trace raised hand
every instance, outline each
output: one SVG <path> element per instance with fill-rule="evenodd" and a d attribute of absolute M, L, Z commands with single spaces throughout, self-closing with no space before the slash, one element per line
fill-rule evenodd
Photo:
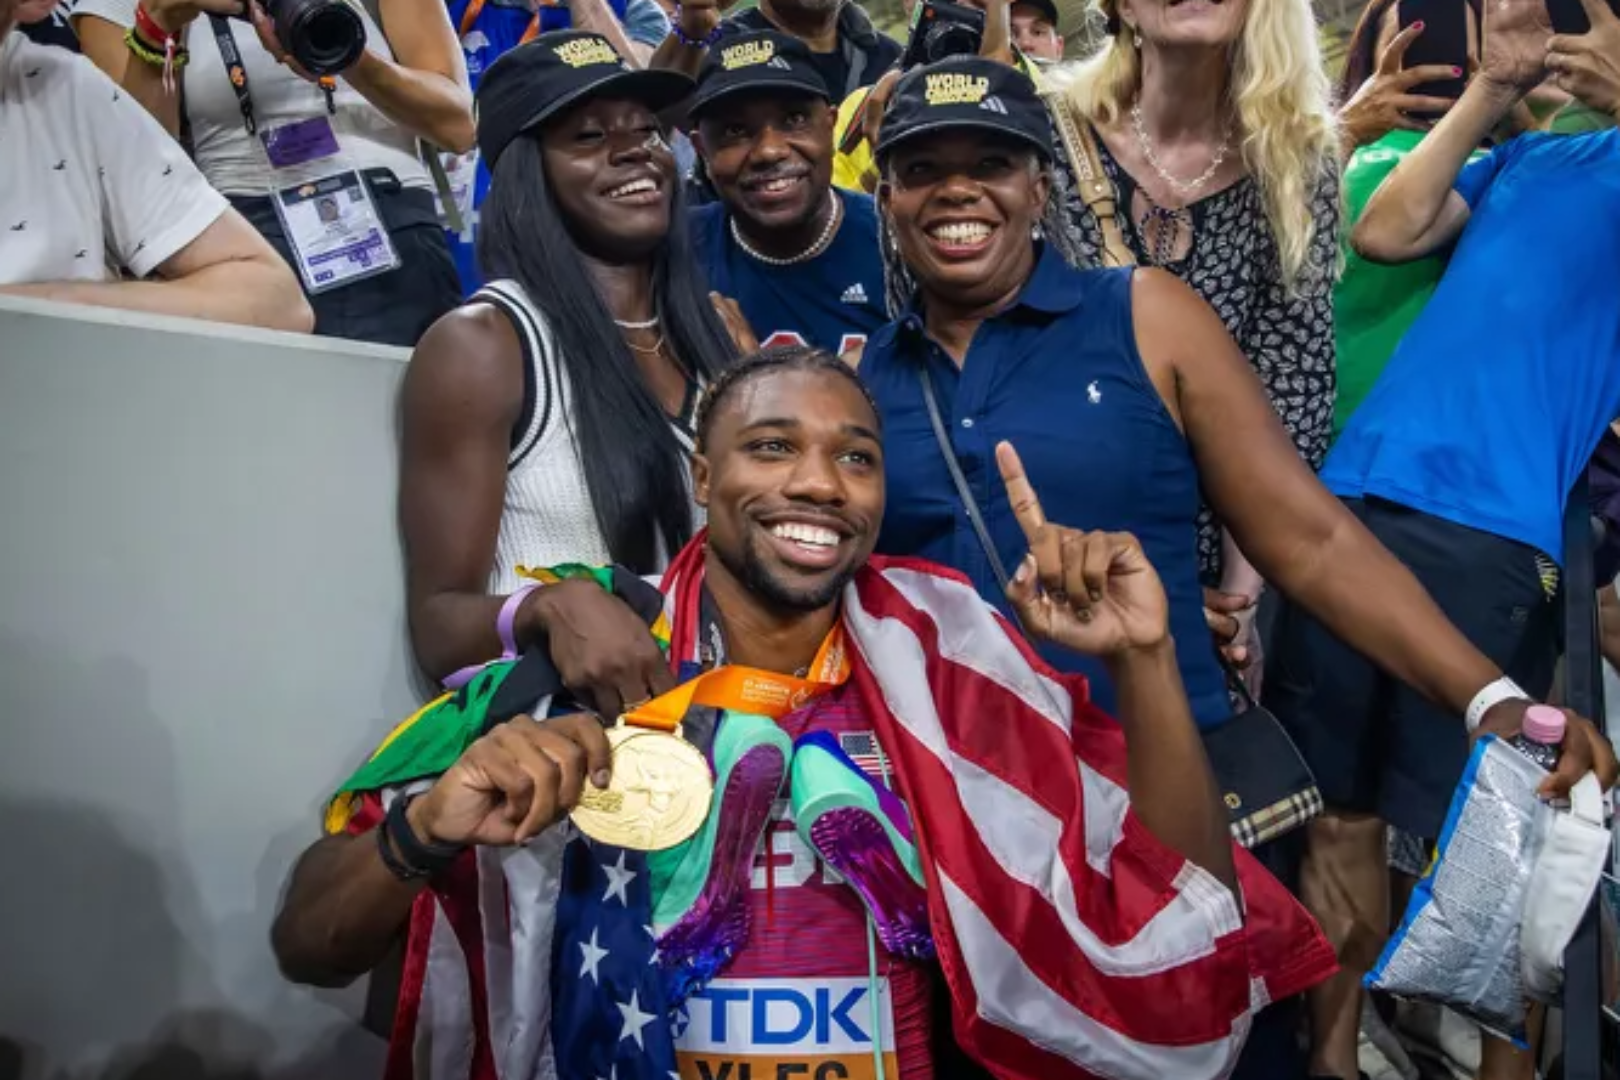
<path fill-rule="evenodd" d="M 1168 603 L 1159 578 L 1134 536 L 1127 533 L 1083 532 L 1048 522 L 1014 447 L 1005 441 L 996 447 L 997 460 L 1010 504 L 1026 536 L 1030 552 L 1016 572 L 1007 593 L 1026 632 L 1082 653 L 1105 657 L 1160 645 L 1168 639 Z"/>
<path fill-rule="evenodd" d="M 1484 53 L 1479 76 L 1499 87 L 1522 93 L 1539 84 L 1545 77 L 1548 44 L 1553 32 L 1545 0 L 1485 0 L 1483 23 Z"/>
<path fill-rule="evenodd" d="M 1419 21 L 1403 29 L 1392 39 L 1379 56 L 1376 70 L 1340 110 L 1340 121 L 1347 140 L 1352 146 L 1362 146 L 1375 141 L 1394 129 L 1425 130 L 1429 125 L 1426 121 L 1447 111 L 1454 103 L 1448 98 L 1414 94 L 1413 89 L 1421 84 L 1457 78 L 1463 74 L 1460 69 L 1447 65 L 1423 65 L 1407 69 L 1403 67 L 1405 53 L 1424 29 Z"/>
<path fill-rule="evenodd" d="M 1576 97 L 1588 106 L 1620 119 L 1620 19 L 1604 0 L 1581 0 L 1591 26 L 1583 35 L 1556 35 L 1547 42 L 1546 66 L 1557 86 Z"/>
<path fill-rule="evenodd" d="M 445 845 L 507 846 L 525 843 L 564 817 L 577 804 L 586 782 L 605 789 L 611 777 L 611 751 L 599 719 L 589 714 L 577 714 L 538 721 L 523 715 L 499 726 L 473 744 L 406 813 L 413 829 L 424 842 Z"/>

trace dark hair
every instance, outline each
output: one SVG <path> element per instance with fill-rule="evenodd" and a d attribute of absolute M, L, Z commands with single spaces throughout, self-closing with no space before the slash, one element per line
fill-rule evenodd
<path fill-rule="evenodd" d="M 1381 23 L 1391 7 L 1397 4 L 1399 0 L 1371 0 L 1364 9 L 1347 43 L 1343 68 L 1337 89 L 1338 100 L 1341 105 L 1350 99 L 1376 71 L 1378 62 L 1378 40 Z M 1480 0 L 1462 0 L 1476 13 L 1476 26 L 1481 25 Z"/>
<path fill-rule="evenodd" d="M 662 407 L 646 385 L 632 355 L 581 258 L 547 179 L 539 136 L 531 132 L 513 142 L 499 157 L 482 211 L 476 250 L 486 279 L 515 279 L 543 314 L 555 346 L 555 360 L 568 379 L 572 402 L 571 426 L 597 521 L 614 561 L 642 574 L 656 569 L 660 537 L 664 552 L 678 551 L 693 534 L 684 449 L 675 437 Z M 692 380 L 712 382 L 735 356 L 735 348 L 712 305 L 688 241 L 684 200 L 675 182 L 670 232 L 652 260 L 653 301 L 669 344 Z"/>
<path fill-rule="evenodd" d="M 710 430 L 721 406 L 738 387 L 756 378 L 787 371 L 833 372 L 845 378 L 857 387 L 877 418 L 881 433 L 881 415 L 872 394 L 853 368 L 826 350 L 802 345 L 769 347 L 739 360 L 725 371 L 706 391 L 698 409 L 695 424 L 695 439 L 698 452 L 704 450 Z"/>
<path fill-rule="evenodd" d="M 1385 15 L 1399 0 L 1371 0 L 1364 9 L 1347 43 L 1343 68 L 1338 87 L 1338 99 L 1341 104 L 1349 100 L 1376 70 L 1378 59 L 1377 45 L 1381 23 Z"/>

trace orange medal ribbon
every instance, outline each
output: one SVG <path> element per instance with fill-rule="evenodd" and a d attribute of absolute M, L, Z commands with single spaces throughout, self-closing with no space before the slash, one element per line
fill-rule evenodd
<path fill-rule="evenodd" d="M 628 725 L 669 732 L 676 731 L 690 708 L 696 705 L 761 715 L 777 720 L 799 708 L 814 697 L 848 680 L 850 667 L 842 627 L 835 625 L 819 648 L 805 678 L 739 665 L 723 665 L 695 678 L 654 699 L 629 708 L 622 719 Z"/>

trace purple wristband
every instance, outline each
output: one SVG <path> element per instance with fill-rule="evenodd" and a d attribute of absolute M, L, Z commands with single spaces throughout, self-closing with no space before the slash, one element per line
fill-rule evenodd
<path fill-rule="evenodd" d="M 508 596 L 504 602 L 497 618 L 496 630 L 504 651 L 498 660 L 462 668 L 445 679 L 442 684 L 448 690 L 458 690 L 491 663 L 511 660 L 517 658 L 517 646 L 515 640 L 515 618 L 524 599 L 541 585 L 537 583 L 523 586 Z"/>
<path fill-rule="evenodd" d="M 683 15 L 683 5 L 677 1 L 670 18 L 671 26 L 671 32 L 680 44 L 690 48 L 708 48 L 717 42 L 722 34 L 722 26 L 723 20 L 717 20 L 716 24 L 706 37 L 699 39 L 689 37 L 680 26 Z"/>

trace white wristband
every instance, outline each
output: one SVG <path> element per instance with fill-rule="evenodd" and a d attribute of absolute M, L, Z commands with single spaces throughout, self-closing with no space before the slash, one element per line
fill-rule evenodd
<path fill-rule="evenodd" d="M 1504 701 L 1515 700 L 1533 701 L 1532 697 L 1510 679 L 1504 676 L 1487 685 L 1476 694 L 1468 705 L 1465 715 L 1467 730 L 1471 733 L 1478 727 L 1487 712 Z"/>

